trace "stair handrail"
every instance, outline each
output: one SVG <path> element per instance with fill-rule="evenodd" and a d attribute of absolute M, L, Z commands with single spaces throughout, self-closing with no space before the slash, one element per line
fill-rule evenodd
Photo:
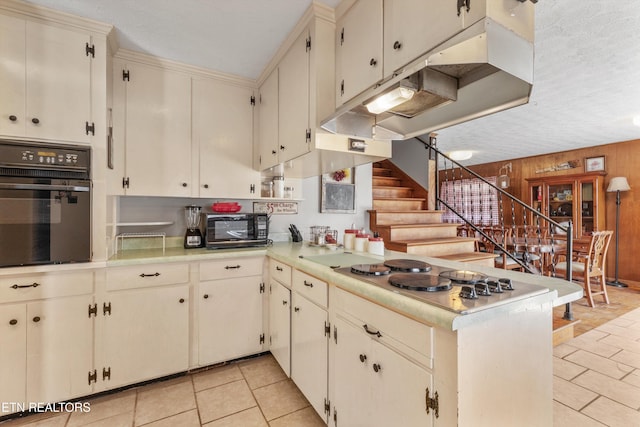
<path fill-rule="evenodd" d="M 535 273 L 532 269 L 526 262 L 519 259 L 506 248 L 502 242 L 498 242 L 453 208 L 444 200 L 440 198 L 439 157 L 441 156 L 467 173 L 487 185 L 515 203 L 521 206 L 525 211 L 530 213 L 539 220 L 547 221 L 550 225 L 551 229 L 562 230 L 566 235 L 566 260 L 567 266 L 565 280 L 572 281 L 572 248 L 573 244 L 572 240 L 573 228 L 572 221 L 568 221 L 568 225 L 564 225 L 557 222 L 489 181 L 477 173 L 441 152 L 436 146 L 436 139 L 434 134 L 430 134 L 428 142 L 419 137 L 414 138 L 420 142 L 429 150 L 429 159 L 434 159 L 436 167 L 435 176 L 435 190 L 436 210 L 442 204 L 454 213 L 468 225 L 503 252 L 511 259 L 530 273 Z M 571 312 L 569 304 L 565 313 L 565 318 L 571 317 Z M 526 220 L 526 212 L 524 217 Z"/>

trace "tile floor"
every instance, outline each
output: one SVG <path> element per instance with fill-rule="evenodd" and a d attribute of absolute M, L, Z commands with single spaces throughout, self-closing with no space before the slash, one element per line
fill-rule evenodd
<path fill-rule="evenodd" d="M 271 355 L 264 355 L 204 371 L 100 397 L 90 401 L 91 412 L 76 412 L 52 416 L 51 414 L 37 414 L 0 423 L 1 427 L 27 426 L 32 427 L 126 427 L 137 426 L 158 427 L 320 427 L 325 425 L 298 389 L 284 373 Z"/>
<path fill-rule="evenodd" d="M 206 426 L 210 427 L 255 426 L 289 427 L 324 426 L 322 421 L 296 387 L 285 375 L 271 355 L 266 355 L 97 398 L 91 401 L 91 412 L 55 415 L 39 414 L 0 423 L 0 427 L 28 426 L 33 427 L 117 427 L 122 426 L 175 427 Z M 608 306 L 598 302 L 595 308 L 588 307 L 584 299 L 574 303 L 575 317 L 581 320 L 575 338 L 554 348 L 554 427 L 624 426 L 640 426 L 640 307 L 640 292 L 636 289 L 622 289 L 610 288 L 609 293 L 611 302 Z M 562 315 L 563 308 L 559 307 L 553 315 Z"/>

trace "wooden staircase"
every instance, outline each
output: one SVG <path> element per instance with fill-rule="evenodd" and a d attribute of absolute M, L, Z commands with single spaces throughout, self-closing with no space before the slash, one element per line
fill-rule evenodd
<path fill-rule="evenodd" d="M 475 239 L 457 236 L 457 224 L 441 222 L 443 211 L 427 209 L 427 191 L 389 161 L 384 160 L 373 164 L 372 181 L 373 209 L 369 211 L 371 231 L 379 233 L 384 240 L 386 249 L 458 261 L 476 263 L 494 267 L 494 255 L 475 251 Z"/>

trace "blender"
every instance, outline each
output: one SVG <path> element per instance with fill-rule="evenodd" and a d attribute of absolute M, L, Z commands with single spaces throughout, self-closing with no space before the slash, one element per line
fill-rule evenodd
<path fill-rule="evenodd" d="M 202 247 L 203 240 L 201 232 L 199 228 L 201 210 L 200 206 L 190 205 L 185 207 L 185 216 L 187 228 L 184 241 L 184 249 L 198 248 Z"/>

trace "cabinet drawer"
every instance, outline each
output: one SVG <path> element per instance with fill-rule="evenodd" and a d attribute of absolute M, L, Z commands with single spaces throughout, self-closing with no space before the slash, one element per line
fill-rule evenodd
<path fill-rule="evenodd" d="M 319 305 L 324 308 L 327 308 L 328 302 L 328 287 L 327 283 L 323 281 L 298 270 L 293 270 L 292 276 L 293 286 L 293 290 L 309 299 L 311 301 Z"/>
<path fill-rule="evenodd" d="M 336 288 L 331 298 L 335 297 L 336 310 L 343 316 L 361 328 L 363 332 L 368 332 L 371 337 L 403 353 L 427 367 L 432 369 L 433 332 L 433 328 L 378 305 L 357 296 L 341 289 Z M 375 333 L 380 331 L 380 336 Z"/>
<path fill-rule="evenodd" d="M 262 275 L 264 257 L 259 257 L 255 258 L 237 258 L 221 260 L 200 262 L 200 281 L 222 279 L 229 278 Z"/>
<path fill-rule="evenodd" d="M 149 287 L 185 283 L 189 282 L 189 264 L 150 264 L 127 267 L 107 268 L 107 290 L 118 290 Z"/>
<path fill-rule="evenodd" d="M 286 286 L 287 288 L 291 288 L 291 283 L 292 271 L 291 267 L 285 264 L 275 260 L 271 259 L 269 265 L 270 277 L 275 280 Z"/>
<path fill-rule="evenodd" d="M 6 276 L 0 277 L 0 303 L 29 300 L 81 295 L 90 294 L 94 292 L 94 282 L 93 271 L 88 271 L 84 270 L 76 272 L 34 274 L 15 276 Z"/>

